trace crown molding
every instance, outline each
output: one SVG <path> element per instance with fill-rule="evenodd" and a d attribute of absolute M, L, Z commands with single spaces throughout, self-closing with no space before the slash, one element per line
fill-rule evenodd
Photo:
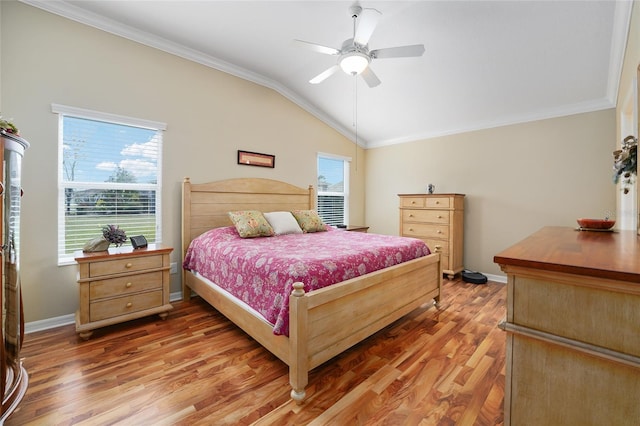
<path fill-rule="evenodd" d="M 369 141 L 367 148 L 374 148 L 412 142 L 446 136 L 513 125 L 536 121 L 557 118 L 579 114 L 599 111 L 617 107 L 608 99 L 604 98 L 600 100 L 568 105 L 557 108 L 553 108 L 545 109 L 533 114 L 527 114 L 506 116 L 499 120 L 493 121 L 480 121 L 464 127 L 455 128 L 444 131 L 409 135 L 402 138 L 372 141 Z"/>

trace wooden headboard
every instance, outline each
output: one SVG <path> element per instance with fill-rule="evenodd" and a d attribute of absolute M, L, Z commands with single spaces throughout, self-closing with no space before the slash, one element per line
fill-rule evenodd
<path fill-rule="evenodd" d="M 270 179 L 254 178 L 239 178 L 199 184 L 191 183 L 190 178 L 186 177 L 183 182 L 182 213 L 182 250 L 183 258 L 192 239 L 213 228 L 233 225 L 228 216 L 228 211 L 245 210 L 258 210 L 264 212 L 315 209 L 314 189 L 311 185 L 306 189 L 295 186 L 288 183 Z"/>

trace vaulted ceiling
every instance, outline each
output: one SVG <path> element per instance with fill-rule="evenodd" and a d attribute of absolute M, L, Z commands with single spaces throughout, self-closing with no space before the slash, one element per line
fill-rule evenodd
<path fill-rule="evenodd" d="M 615 107 L 632 6 L 631 1 L 359 1 L 359 6 L 380 12 L 379 19 L 368 45 L 372 49 L 423 43 L 426 50 L 422 57 L 373 59 L 370 65 L 382 84 L 369 88 L 362 79 L 338 72 L 318 85 L 309 84 L 309 80 L 336 63 L 337 57 L 318 53 L 295 45 L 292 40 L 299 39 L 339 49 L 344 41 L 353 36 L 353 22 L 349 12 L 354 1 L 108 1 L 64 1 L 22 0 L 26 3 L 198 62 L 274 89 L 353 140 L 357 139 L 362 146 L 373 147 L 516 123 Z"/>

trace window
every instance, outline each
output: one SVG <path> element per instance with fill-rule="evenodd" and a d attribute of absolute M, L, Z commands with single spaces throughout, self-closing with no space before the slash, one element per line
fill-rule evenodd
<path fill-rule="evenodd" d="M 324 222 L 331 225 L 348 224 L 349 178 L 349 158 L 330 155 L 328 154 L 318 154 L 317 209 L 320 216 Z"/>
<path fill-rule="evenodd" d="M 117 225 L 126 232 L 127 236 L 144 235 L 150 243 L 161 241 L 161 158 L 164 124 L 53 104 L 52 111 L 59 114 L 58 205 L 58 264 L 72 263 L 74 252 L 82 249 L 86 242 L 102 235 L 102 227 L 109 224 Z M 123 245 L 131 245 L 129 240 Z"/>

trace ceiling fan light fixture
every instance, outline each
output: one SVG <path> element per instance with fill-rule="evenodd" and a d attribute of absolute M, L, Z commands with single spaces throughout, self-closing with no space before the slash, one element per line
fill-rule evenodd
<path fill-rule="evenodd" d="M 339 64 L 344 72 L 350 75 L 357 75 L 361 73 L 365 70 L 368 65 L 370 61 L 369 57 L 363 53 L 357 52 L 351 52 L 344 55 L 340 58 Z"/>

